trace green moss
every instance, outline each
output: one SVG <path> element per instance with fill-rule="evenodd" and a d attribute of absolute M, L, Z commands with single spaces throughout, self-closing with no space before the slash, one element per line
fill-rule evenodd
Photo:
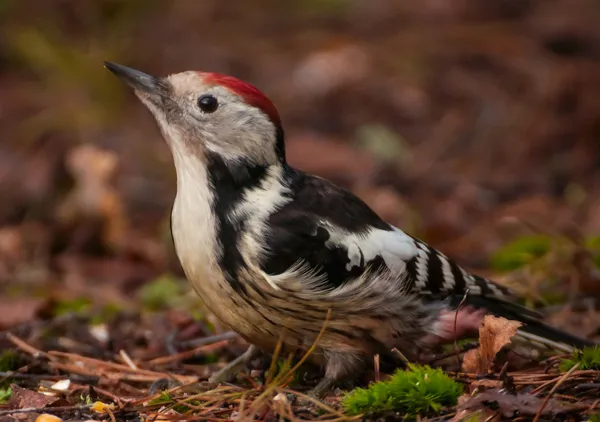
<path fill-rule="evenodd" d="M 413 417 L 419 414 L 425 414 L 438 413 L 445 407 L 456 405 L 458 398 L 463 392 L 462 385 L 449 378 L 441 369 L 433 369 L 428 366 L 421 366 L 410 364 L 408 370 L 398 370 L 389 380 L 375 383 L 366 388 L 358 388 L 347 394 L 343 399 L 342 404 L 346 412 L 351 415 L 368 414 L 375 414 L 390 411 L 403 413 L 408 417 Z"/>
<path fill-rule="evenodd" d="M 579 370 L 600 370 L 600 346 L 594 346 L 592 347 L 586 347 L 581 350 L 578 350 L 572 353 L 570 358 L 562 360 L 560 364 L 560 369 L 563 371 L 567 371 L 579 362 Z"/>
<path fill-rule="evenodd" d="M 4 388 L 0 389 L 0 404 L 6 403 L 10 398 L 12 394 L 12 391 L 10 387 L 6 388 Z"/>
<path fill-rule="evenodd" d="M 544 255 L 550 251 L 552 242 L 551 237 L 542 235 L 523 236 L 522 237 L 504 246 L 493 254 L 491 261 L 492 268 L 497 271 L 512 271 L 520 268 L 530 263 L 534 260 Z"/>

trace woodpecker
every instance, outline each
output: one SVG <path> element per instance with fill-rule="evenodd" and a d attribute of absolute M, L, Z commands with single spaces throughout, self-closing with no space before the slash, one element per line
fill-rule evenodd
<path fill-rule="evenodd" d="M 280 117 L 273 103 L 255 87 L 232 76 L 206 72 L 189 71 L 158 78 L 122 65 L 105 61 L 105 66 L 134 89 L 135 94 L 154 116 L 173 156 L 177 178 L 177 191 L 171 215 L 171 229 L 177 256 L 190 283 L 212 313 L 252 345 L 245 353 L 212 377 L 211 381 L 224 381 L 261 352 L 273 352 L 280 338 L 287 353 L 303 353 L 316 344 L 308 359 L 323 368 L 324 377 L 310 393 L 319 398 L 340 382 L 356 376 L 372 363 L 373 355 L 390 356 L 394 347 L 407 355 L 476 332 L 486 313 L 524 322 L 517 335 L 566 351 L 594 343 L 543 324 L 538 313 L 517 304 L 515 293 L 501 285 L 468 272 L 439 251 L 386 222 L 356 196 L 326 180 L 295 169 L 286 162 L 284 134 Z"/>

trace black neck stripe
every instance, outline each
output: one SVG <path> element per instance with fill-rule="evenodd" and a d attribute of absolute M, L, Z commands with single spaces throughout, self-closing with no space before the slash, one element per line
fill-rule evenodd
<path fill-rule="evenodd" d="M 240 202 L 246 192 L 259 186 L 266 176 L 268 167 L 259 165 L 239 164 L 226 163 L 222 157 L 216 154 L 208 153 L 207 157 L 208 163 L 207 168 L 214 195 L 213 210 L 216 217 L 217 228 L 216 235 L 222 249 L 222 254 L 219 261 L 219 265 L 223 269 L 226 279 L 239 294 L 247 294 L 246 287 L 239 283 L 237 276 L 239 269 L 244 266 L 243 258 L 238 246 L 238 240 L 245 223 L 243 219 L 232 221 L 228 216 L 236 204 Z"/>

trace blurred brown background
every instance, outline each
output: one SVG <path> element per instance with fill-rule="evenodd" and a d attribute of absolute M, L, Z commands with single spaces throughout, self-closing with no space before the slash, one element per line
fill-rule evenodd
<path fill-rule="evenodd" d="M 600 235 L 600 3 L 594 0 L 416 0 L 257 0 L 251 1 L 167 0 L 0 0 L 0 278 L 1 310 L 12 304 L 8 325 L 28 318 L 15 309 L 37 309 L 14 299 L 34 301 L 43 296 L 91 297 L 101 302 L 127 303 L 143 285 L 165 274 L 182 275 L 171 249 L 167 220 L 175 189 L 175 175 L 170 155 L 150 114 L 120 81 L 103 68 L 103 60 L 115 61 L 159 76 L 194 69 L 231 74 L 255 84 L 277 104 L 286 129 L 289 161 L 298 168 L 324 176 L 356 192 L 388 221 L 431 243 L 467 266 L 486 272 L 491 254 L 507 242 L 531 233 L 576 236 Z"/>

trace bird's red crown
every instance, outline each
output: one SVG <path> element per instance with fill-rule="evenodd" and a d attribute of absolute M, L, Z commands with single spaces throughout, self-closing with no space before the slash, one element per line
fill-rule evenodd
<path fill-rule="evenodd" d="M 247 103 L 262 110 L 271 120 L 275 125 L 279 126 L 281 122 L 279 114 L 276 108 L 270 99 L 257 88 L 250 84 L 234 77 L 217 73 L 202 73 L 202 75 L 207 82 L 222 86 L 228 89 L 232 92 L 240 96 Z"/>

